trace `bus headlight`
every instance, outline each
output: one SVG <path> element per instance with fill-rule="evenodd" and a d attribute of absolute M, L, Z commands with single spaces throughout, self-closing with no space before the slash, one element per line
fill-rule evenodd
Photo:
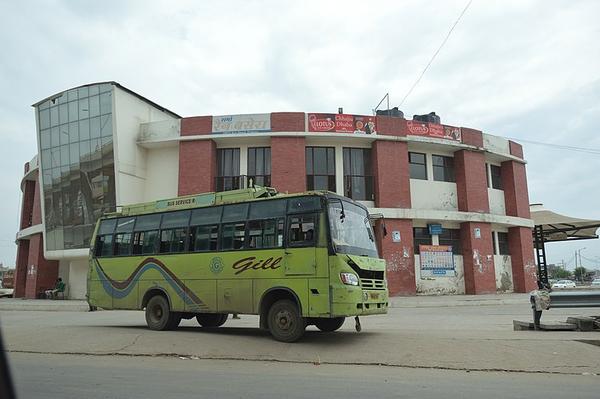
<path fill-rule="evenodd" d="M 340 277 L 343 284 L 347 285 L 358 286 L 359 284 L 359 280 L 357 276 L 355 274 L 351 273 L 340 273 Z"/>

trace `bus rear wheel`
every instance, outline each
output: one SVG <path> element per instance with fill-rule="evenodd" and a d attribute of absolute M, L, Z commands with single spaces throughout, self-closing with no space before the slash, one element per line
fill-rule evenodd
<path fill-rule="evenodd" d="M 274 339 L 283 342 L 295 342 L 303 336 L 306 326 L 306 320 L 302 317 L 296 304 L 290 300 L 284 299 L 274 303 L 269 310 L 268 315 L 268 324 L 270 332 Z"/>
<path fill-rule="evenodd" d="M 222 326 L 226 321 L 228 317 L 228 314 L 210 313 L 202 313 L 196 315 L 196 319 L 199 324 L 203 327 L 210 328 L 214 328 Z"/>
<path fill-rule="evenodd" d="M 315 326 L 320 330 L 324 332 L 332 332 L 338 330 L 343 324 L 345 320 L 345 317 L 340 317 L 336 318 L 329 318 L 317 319 L 315 322 Z"/>
<path fill-rule="evenodd" d="M 181 315 L 170 310 L 168 301 L 163 295 L 154 295 L 149 301 L 146 307 L 145 316 L 148 327 L 152 330 L 171 330 L 177 328 L 181 320 Z"/>

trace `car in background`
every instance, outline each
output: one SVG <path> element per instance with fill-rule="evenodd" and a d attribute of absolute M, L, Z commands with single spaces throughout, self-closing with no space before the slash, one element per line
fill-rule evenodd
<path fill-rule="evenodd" d="M 3 288 L 2 283 L 0 280 L 0 298 L 7 297 L 7 298 L 13 296 L 13 289 L 11 288 Z"/>
<path fill-rule="evenodd" d="M 559 288 L 557 289 L 566 288 L 576 288 L 576 283 L 570 280 L 559 280 L 559 281 L 553 284 L 552 284 L 551 288 Z"/>
<path fill-rule="evenodd" d="M 591 286 L 596 287 L 600 287 L 600 278 L 598 278 L 594 279 L 591 283 Z"/>

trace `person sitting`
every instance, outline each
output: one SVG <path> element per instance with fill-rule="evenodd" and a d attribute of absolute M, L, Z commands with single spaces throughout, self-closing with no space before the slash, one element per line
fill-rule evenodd
<path fill-rule="evenodd" d="M 46 298 L 51 299 L 56 299 L 59 292 L 60 293 L 64 293 L 65 287 L 65 285 L 60 276 L 57 280 L 54 288 L 45 291 Z"/>

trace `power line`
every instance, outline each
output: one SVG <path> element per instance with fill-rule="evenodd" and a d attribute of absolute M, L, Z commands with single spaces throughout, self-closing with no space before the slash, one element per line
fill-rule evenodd
<path fill-rule="evenodd" d="M 507 137 L 503 137 L 510 140 L 512 140 L 532 144 L 541 145 L 561 149 L 592 154 L 596 155 L 600 155 L 600 149 L 586 148 L 582 147 L 570 146 L 558 144 L 548 143 L 529 140 L 519 138 Z"/>
<path fill-rule="evenodd" d="M 410 94 L 420 81 L 438 54 L 446 43 L 455 28 L 471 4 L 473 0 L 469 0 L 467 4 L 464 8 L 459 16 L 450 29 L 448 33 L 437 50 L 433 55 L 430 60 L 421 73 L 417 79 L 408 91 L 402 100 L 399 106 L 402 106 L 405 101 Z"/>

